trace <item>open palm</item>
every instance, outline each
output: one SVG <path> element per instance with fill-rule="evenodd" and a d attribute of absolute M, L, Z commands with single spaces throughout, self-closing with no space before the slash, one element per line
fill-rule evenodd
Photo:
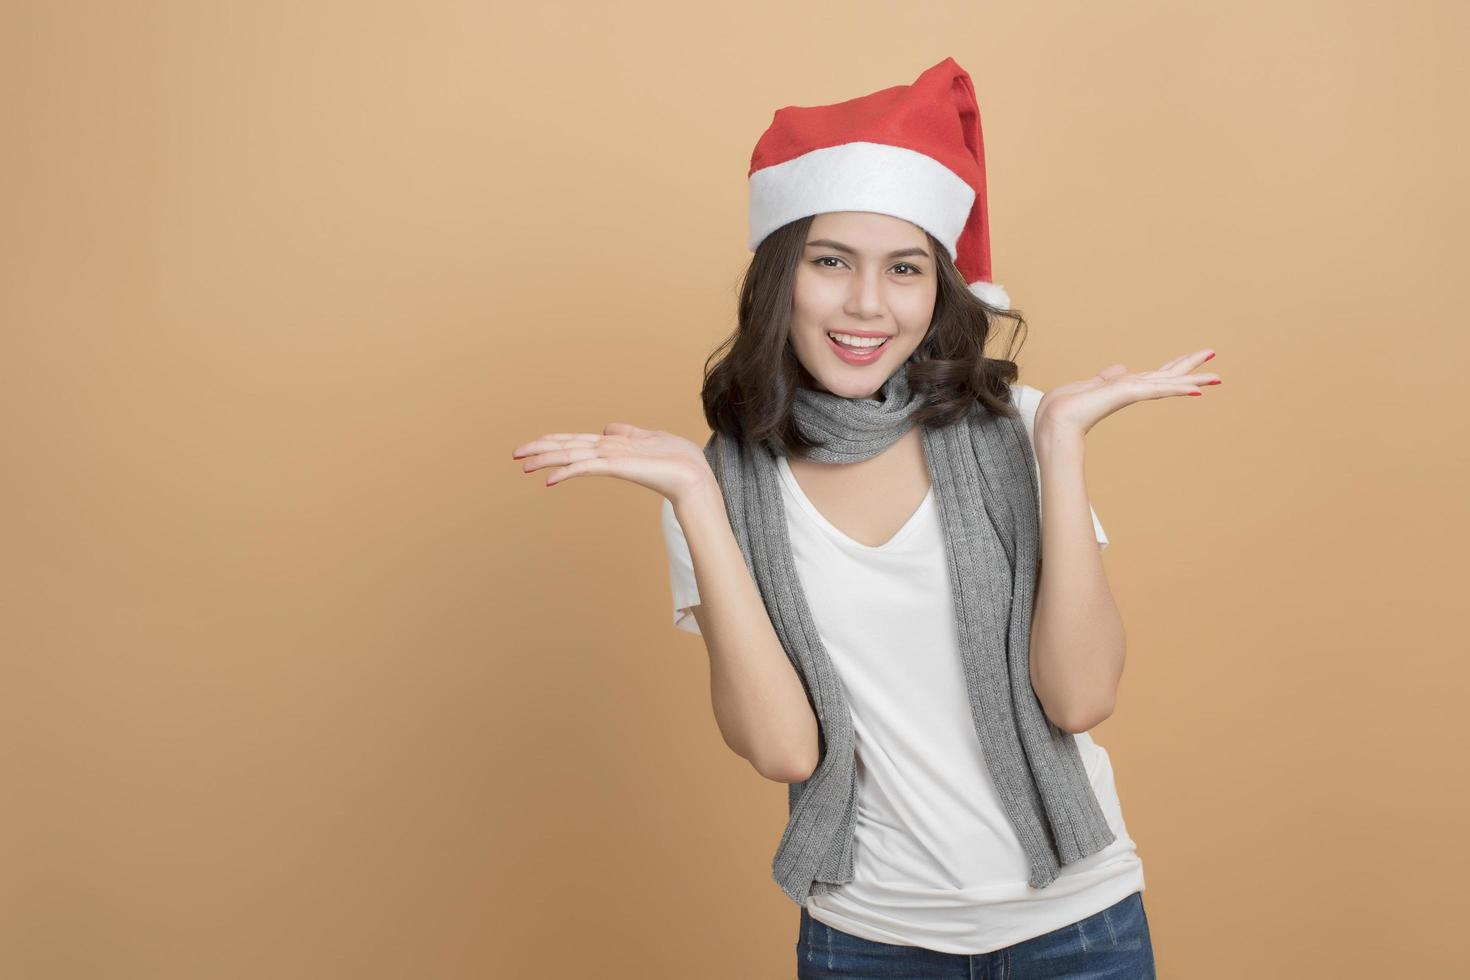
<path fill-rule="evenodd" d="M 627 423 L 613 422 L 607 424 L 602 433 L 550 433 L 517 447 L 512 453 L 512 458 L 524 458 L 523 471 L 529 473 L 548 468 L 545 485 L 549 487 L 572 477 L 598 475 L 622 479 L 650 488 L 674 502 L 680 495 L 700 489 L 712 475 L 701 446 L 687 439 L 665 431 L 644 429 Z"/>
<path fill-rule="evenodd" d="M 1036 424 L 1084 435 L 1099 421 L 1123 407 L 1144 400 L 1202 394 L 1201 386 L 1219 384 L 1222 380 L 1217 373 L 1196 373 L 1198 367 L 1215 356 L 1215 352 L 1209 348 L 1179 356 L 1153 371 L 1129 372 L 1125 364 L 1112 365 L 1092 377 L 1053 388 L 1046 392 L 1037 408 Z"/>

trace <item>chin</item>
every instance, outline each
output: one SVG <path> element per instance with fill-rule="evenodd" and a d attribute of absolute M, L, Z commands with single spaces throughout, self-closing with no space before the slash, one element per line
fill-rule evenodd
<path fill-rule="evenodd" d="M 821 389 L 844 398 L 855 399 L 876 397 L 898 362 L 892 357 L 896 352 L 891 351 L 870 365 L 854 365 L 846 363 L 828 349 L 824 333 L 820 349 L 814 352 L 805 351 L 820 367 L 820 371 L 812 371 L 805 357 L 800 357 L 807 374 Z"/>
<path fill-rule="evenodd" d="M 829 392 L 844 398 L 855 399 L 874 397 L 881 388 L 887 376 L 875 379 L 857 378 L 841 373 L 837 373 L 836 377 L 817 376 L 817 381 Z"/>

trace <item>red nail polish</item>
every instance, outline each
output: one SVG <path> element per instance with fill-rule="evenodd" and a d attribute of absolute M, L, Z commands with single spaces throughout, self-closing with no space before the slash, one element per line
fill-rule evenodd
<path fill-rule="evenodd" d="M 1221 383 L 1223 379 L 1215 379 L 1206 383 L 1212 385 L 1217 385 Z"/>
<path fill-rule="evenodd" d="M 1190 396 L 1198 396 L 1204 394 L 1199 391 L 1192 391 L 1187 393 Z"/>
<path fill-rule="evenodd" d="M 1206 362 L 1211 359 L 1215 356 L 1215 352 L 1211 352 L 1204 360 Z"/>

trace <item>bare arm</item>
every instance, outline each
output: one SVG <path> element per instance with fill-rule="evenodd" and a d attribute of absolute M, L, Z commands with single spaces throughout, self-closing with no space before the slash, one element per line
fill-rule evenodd
<path fill-rule="evenodd" d="M 704 483 L 671 500 L 688 544 L 701 602 L 692 609 L 710 657 L 711 696 L 716 720 L 726 744 L 767 778 L 788 783 L 806 780 L 818 763 L 818 725 L 803 685 L 779 641 L 728 520 L 721 493 L 711 472 Z"/>
<path fill-rule="evenodd" d="M 671 503 L 688 545 L 701 603 L 693 609 L 710 654 L 712 699 L 717 723 L 727 745 L 769 779 L 788 783 L 806 780 L 817 765 L 818 729 L 815 715 L 800 679 L 780 643 L 729 523 L 721 491 L 699 444 L 671 433 L 612 421 L 601 432 L 548 433 L 511 451 L 526 474 L 545 470 L 547 487 L 580 477 L 605 476 L 626 480 L 656 491 Z"/>
<path fill-rule="evenodd" d="M 1033 442 L 1041 480 L 1041 509 L 1044 514 L 1043 563 L 1033 616 L 1030 664 L 1032 685 L 1048 717 L 1065 730 L 1074 733 L 1088 730 L 1113 712 L 1125 662 L 1125 636 L 1120 614 L 1112 597 L 1091 529 L 1084 477 L 1084 436 L 1100 421 L 1124 407 L 1146 400 L 1203 395 L 1202 386 L 1222 383 L 1218 374 L 1196 370 L 1216 354 L 1208 348 L 1173 358 L 1154 371 L 1130 372 L 1124 363 L 1113 364 L 1089 378 L 1057 387 L 1044 395 L 1035 413 Z"/>
<path fill-rule="evenodd" d="M 1042 569 L 1034 605 L 1030 653 L 1030 671 L 1033 688 L 1048 718 L 1062 730 L 1072 733 L 1087 731 L 1106 719 L 1113 711 L 1125 661 L 1125 637 L 1123 623 L 1109 587 L 1093 527 L 1084 477 L 1083 438 L 1057 431 L 1039 419 L 1034 441 L 1038 465 L 1041 470 L 1041 507 L 1043 515 Z"/>

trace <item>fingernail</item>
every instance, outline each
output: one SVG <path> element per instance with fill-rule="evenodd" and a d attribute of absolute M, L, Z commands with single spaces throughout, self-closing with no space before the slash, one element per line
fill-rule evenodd
<path fill-rule="evenodd" d="M 1206 383 L 1212 385 L 1217 385 L 1221 383 L 1223 379 L 1215 379 Z"/>
<path fill-rule="evenodd" d="M 1211 359 L 1215 356 L 1215 352 L 1212 351 L 1204 360 L 1207 361 Z"/>
<path fill-rule="evenodd" d="M 1199 391 L 1192 391 L 1186 394 L 1190 396 L 1198 396 L 1204 394 Z"/>

